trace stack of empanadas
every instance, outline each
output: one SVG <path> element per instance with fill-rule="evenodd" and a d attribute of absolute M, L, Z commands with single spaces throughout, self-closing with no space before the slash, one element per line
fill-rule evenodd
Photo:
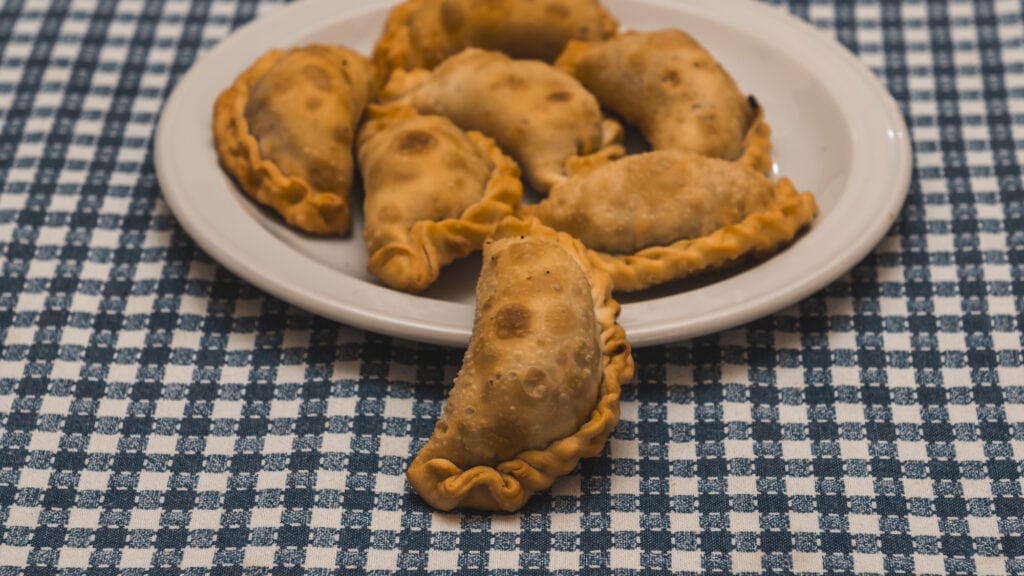
<path fill-rule="evenodd" d="M 247 195 L 278 212 L 289 225 L 312 234 L 349 235 L 352 226 L 351 187 L 362 181 L 364 237 L 370 272 L 389 287 L 415 294 L 436 282 L 450 262 L 482 250 L 483 268 L 477 283 L 476 317 L 469 349 L 434 435 L 412 462 L 408 474 L 411 485 L 432 507 L 512 510 L 574 468 L 580 458 L 598 455 L 617 421 L 619 388 L 632 374 L 633 364 L 612 291 L 635 291 L 770 254 L 791 242 L 817 214 L 816 199 L 784 178 L 772 179 L 771 139 L 764 109 L 701 44 L 682 30 L 619 31 L 615 18 L 596 0 L 406 0 L 392 9 L 371 58 L 341 46 L 315 45 L 271 51 L 254 63 L 216 101 L 213 132 L 221 163 Z M 636 128 L 651 150 L 626 153 L 623 124 Z M 524 183 L 540 197 L 524 204 Z"/>

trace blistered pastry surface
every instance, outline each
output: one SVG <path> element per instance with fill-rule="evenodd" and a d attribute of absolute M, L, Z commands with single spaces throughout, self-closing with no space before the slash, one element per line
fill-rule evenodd
<path fill-rule="evenodd" d="M 818 206 L 813 193 L 799 192 L 788 179 L 783 178 L 775 185 L 773 199 L 766 209 L 751 214 L 739 222 L 725 226 L 707 235 L 678 241 L 665 246 L 657 246 L 643 249 L 631 255 L 618 255 L 591 251 L 591 259 L 596 267 L 608 273 L 614 283 L 616 291 L 627 292 L 637 291 L 668 282 L 687 278 L 697 274 L 727 267 L 746 257 L 765 257 L 779 250 L 795 239 L 799 232 L 809 226 L 817 214 Z"/>
<path fill-rule="evenodd" d="M 639 128 L 654 149 L 681 149 L 708 156 L 730 160 L 740 159 L 748 148 L 769 145 L 768 135 L 758 128 L 764 121 L 756 101 L 747 97 L 727 70 L 689 34 L 675 28 L 646 32 L 627 32 L 602 42 L 571 42 L 555 65 L 572 74 L 606 106 Z"/>
<path fill-rule="evenodd" d="M 419 114 L 408 108 L 371 107 L 368 120 L 359 134 L 358 157 L 364 185 L 364 237 L 370 257 L 367 268 L 390 287 L 410 292 L 423 290 L 437 279 L 443 266 L 480 248 L 499 220 L 515 212 L 523 195 L 518 166 L 489 139 L 478 133 L 465 133 L 446 118 Z"/>
<path fill-rule="evenodd" d="M 354 178 L 353 142 L 363 109 L 373 94 L 374 73 L 371 62 L 355 52 L 336 46 L 313 45 L 302 48 L 270 51 L 239 76 L 217 99 L 214 110 L 214 138 L 220 162 L 248 196 L 278 212 L 289 225 L 314 234 L 347 234 L 351 229 L 350 189 Z"/>
<path fill-rule="evenodd" d="M 632 155 L 580 172 L 551 190 L 549 196 L 536 205 L 522 207 L 523 213 L 534 215 L 546 224 L 580 239 L 589 249 L 616 254 L 630 254 L 645 248 L 706 235 L 726 225 L 737 223 L 748 215 L 765 209 L 774 199 L 774 184 L 761 174 L 739 164 L 670 149 Z"/>
<path fill-rule="evenodd" d="M 423 113 L 447 116 L 463 129 L 479 131 L 495 140 L 502 149 L 519 162 L 527 182 L 536 190 L 543 193 L 567 177 L 567 164 L 575 157 L 596 154 L 621 155 L 624 151 L 616 139 L 622 135 L 603 116 L 597 100 L 573 77 L 540 61 L 516 60 L 498 52 L 469 48 L 447 60 L 431 72 L 419 69 L 411 72 L 395 71 L 381 97 L 394 103 L 412 106 Z"/>
<path fill-rule="evenodd" d="M 384 29 L 374 48 L 374 60 L 382 70 L 389 72 L 394 69 L 433 68 L 446 58 L 468 47 L 476 47 L 503 52 L 517 58 L 536 59 L 553 62 L 569 40 L 595 41 L 609 37 L 617 30 L 617 22 L 601 4 L 594 0 L 409 0 L 391 9 Z"/>
<path fill-rule="evenodd" d="M 485 510 L 516 510 L 536 491 L 548 488 L 557 477 L 569 473 L 581 458 L 598 454 L 618 419 L 618 399 L 622 383 L 632 377 L 633 363 L 625 333 L 616 321 L 620 306 L 610 297 L 611 284 L 603 273 L 594 271 L 581 244 L 565 234 L 555 232 L 536 221 L 506 219 L 484 249 L 484 268 L 478 285 L 477 308 L 473 334 L 464 362 L 434 434 L 407 470 L 410 483 L 429 504 L 444 511 L 461 507 Z"/>

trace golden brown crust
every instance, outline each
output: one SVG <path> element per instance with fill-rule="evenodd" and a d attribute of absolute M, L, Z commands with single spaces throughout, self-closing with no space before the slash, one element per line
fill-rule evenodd
<path fill-rule="evenodd" d="M 797 233 L 813 220 L 818 210 L 814 196 L 810 192 L 799 193 L 788 179 L 783 178 L 776 185 L 775 198 L 771 206 L 764 211 L 752 214 L 736 224 L 728 225 L 705 236 L 676 242 L 669 245 L 646 248 L 632 255 L 624 256 L 591 251 L 591 259 L 595 267 L 604 271 L 612 277 L 615 290 L 623 292 L 637 291 L 670 281 L 682 279 L 706 271 L 724 267 L 744 256 L 764 256 L 776 251 L 794 239 Z"/>
<path fill-rule="evenodd" d="M 396 70 L 382 91 L 381 99 L 392 104 L 410 106 L 424 113 L 446 116 L 465 130 L 477 130 L 494 139 L 502 149 L 519 162 L 526 179 L 536 191 L 543 193 L 566 178 L 567 168 L 585 156 L 614 157 L 622 155 L 624 150 L 620 143 L 622 131 L 617 122 L 603 117 L 597 100 L 573 77 L 541 61 L 512 59 L 499 52 L 467 48 L 431 71 L 419 69 L 411 71 Z"/>
<path fill-rule="evenodd" d="M 374 50 L 373 59 L 384 75 L 395 69 L 432 68 L 449 56 L 471 46 L 501 51 L 515 58 L 540 59 L 552 63 L 569 40 L 599 40 L 610 37 L 616 32 L 618 24 L 605 7 L 593 0 L 408 0 L 392 8 Z"/>
<path fill-rule="evenodd" d="M 765 209 L 775 198 L 773 183 L 761 173 L 736 163 L 672 149 L 630 155 L 614 161 L 584 168 L 551 190 L 550 194 L 538 204 L 520 207 L 520 214 L 535 216 L 547 225 L 570 234 L 582 241 L 589 249 L 616 254 L 630 254 L 651 246 L 664 245 L 683 239 L 699 237 Z"/>
<path fill-rule="evenodd" d="M 281 214 L 288 224 L 314 234 L 349 234 L 351 227 L 349 191 L 354 175 L 352 141 L 362 109 L 372 95 L 372 64 L 358 53 L 336 46 L 313 45 L 292 50 L 273 50 L 263 55 L 217 98 L 214 109 L 214 139 L 221 164 L 247 195 Z M 270 153 L 261 149 L 261 129 L 253 126 L 252 119 L 257 117 L 266 130 L 288 131 L 288 119 L 280 116 L 291 110 L 294 115 L 304 115 L 302 122 L 319 124 L 320 129 L 311 131 L 302 126 L 273 141 Z M 314 149 L 317 164 L 303 170 L 301 152 L 284 150 L 290 146 L 296 149 Z M 303 88 L 311 85 L 308 106 L 294 107 L 290 104 Z M 278 115 L 262 119 L 252 104 L 258 90 L 260 103 Z M 286 58 L 292 59 L 288 64 L 274 68 Z M 263 81 L 270 83 L 265 89 L 259 84 Z M 274 102 L 287 98 L 289 102 Z"/>
<path fill-rule="evenodd" d="M 409 292 L 421 291 L 437 279 L 442 267 L 479 249 L 501 219 L 514 213 L 523 195 L 518 166 L 497 147 L 492 140 L 476 132 L 463 133 L 448 120 L 438 117 L 422 117 L 411 109 L 371 106 L 359 136 L 359 154 L 367 202 L 365 235 L 370 253 L 368 270 L 392 288 Z M 443 218 L 384 223 L 368 206 L 374 194 L 390 192 L 376 187 L 389 186 L 393 195 L 414 194 L 420 198 L 396 197 L 390 199 L 395 211 L 412 210 L 414 205 L 436 206 L 448 201 L 459 184 L 473 200 L 451 205 L 457 209 Z M 410 135 L 417 136 L 420 147 L 431 150 L 416 150 L 413 159 L 388 148 L 395 140 Z M 487 170 L 482 182 L 475 177 L 475 166 Z M 392 173 L 401 172 L 401 177 L 377 176 L 380 170 Z M 379 233 L 372 228 L 390 224 L 390 230 Z M 443 194 L 448 197 L 430 201 L 431 194 Z M 380 213 L 388 212 L 389 206 L 377 208 Z M 424 163 L 430 164 L 425 171 L 417 171 Z"/>
<path fill-rule="evenodd" d="M 583 244 L 567 235 L 547 228 L 534 219 L 526 221 L 508 217 L 499 225 L 491 244 L 518 237 L 543 242 L 567 253 L 588 279 L 593 307 L 593 321 L 600 334 L 597 341 L 600 351 L 600 386 L 588 418 L 572 433 L 555 439 L 545 446 L 528 448 L 498 462 L 472 462 L 463 454 L 453 454 L 435 444 L 435 437 L 446 424 L 439 421 L 439 429 L 410 465 L 407 476 L 417 493 L 432 506 L 441 510 L 460 508 L 513 511 L 521 507 L 533 493 L 550 487 L 555 479 L 572 471 L 580 459 L 598 455 L 618 420 L 621 385 L 632 377 L 633 363 L 625 332 L 616 322 L 620 307 L 610 296 L 611 284 L 606 275 L 593 269 Z M 557 410 L 558 406 L 545 403 L 542 410 Z M 487 304 L 478 302 L 478 323 L 482 309 Z M 478 353 L 487 354 L 488 346 L 483 346 Z M 530 406 L 522 406 L 519 411 L 530 411 Z M 516 322 L 507 322 L 506 326 L 517 327 Z M 445 414 L 451 411 L 451 397 Z M 502 402 L 503 398 L 497 397 L 490 400 Z M 463 460 L 461 466 L 452 460 Z M 485 259 L 490 252 L 485 246 Z M 504 453 L 484 449 L 488 453 Z M 476 349 L 471 341 L 471 350 Z"/>
<path fill-rule="evenodd" d="M 627 32 L 602 42 L 570 42 L 555 64 L 581 81 L 603 105 L 638 127 L 654 149 L 681 149 L 712 157 L 733 160 L 743 158 L 742 162 L 762 172 L 770 169 L 770 139 L 762 110 L 755 100 L 744 96 L 729 73 L 693 38 L 681 30 L 667 29 L 648 32 Z"/>
<path fill-rule="evenodd" d="M 412 15 L 420 9 L 424 0 L 407 0 L 394 6 L 387 16 L 382 33 L 375 45 L 372 57 L 382 81 L 386 81 L 392 70 L 399 69 L 410 69 L 422 67 L 411 45 L 410 34 L 408 23 Z"/>

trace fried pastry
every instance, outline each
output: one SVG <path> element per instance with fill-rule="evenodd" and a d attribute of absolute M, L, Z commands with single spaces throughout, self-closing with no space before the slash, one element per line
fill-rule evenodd
<path fill-rule="evenodd" d="M 548 488 L 556 478 L 571 472 L 581 458 L 598 455 L 618 420 L 620 385 L 632 378 L 633 364 L 625 334 L 616 321 L 620 307 L 611 297 L 608 276 L 592 269 L 583 246 L 566 234 L 558 233 L 536 222 L 507 218 L 483 248 L 484 266 L 477 284 L 477 307 L 472 336 L 461 368 L 434 432 L 410 465 L 407 476 L 412 487 L 430 505 L 443 511 L 458 508 L 515 511 L 534 493 Z"/>
<path fill-rule="evenodd" d="M 738 161 L 764 173 L 771 168 L 770 130 L 764 119 L 763 110 L 754 98 L 745 96 L 732 77 L 709 52 L 687 33 L 675 28 L 649 32 L 627 32 L 603 42 L 570 42 L 555 65 L 573 75 L 597 97 L 601 104 L 637 126 L 654 149 L 681 149 L 712 157 Z"/>
<path fill-rule="evenodd" d="M 574 235 L 592 251 L 594 265 L 610 273 L 616 291 L 635 291 L 726 265 L 745 255 L 766 255 L 792 240 L 815 216 L 818 208 L 811 193 L 798 193 L 787 178 L 776 183 L 747 166 L 678 150 L 661 150 L 630 156 L 598 166 L 589 166 L 552 190 L 548 198 L 535 205 L 521 207 L 520 215 L 536 217 L 549 226 Z"/>
<path fill-rule="evenodd" d="M 441 267 L 480 248 L 500 220 L 514 212 L 523 196 L 518 165 L 500 151 L 493 141 L 476 132 L 464 132 L 444 117 L 420 114 L 409 108 L 388 108 L 371 105 L 358 137 L 358 159 L 364 187 L 364 239 L 370 255 L 367 269 L 390 287 L 409 292 L 418 292 L 438 279 Z"/>
<path fill-rule="evenodd" d="M 542 193 L 566 178 L 566 164 L 581 156 L 615 157 L 623 154 L 621 125 L 602 117 L 599 104 L 574 78 L 541 61 L 512 59 L 502 53 L 469 48 L 447 60 L 434 70 L 395 71 L 382 94 L 382 99 L 411 106 L 423 113 L 446 116 L 465 130 L 477 130 L 494 139 L 500 147 L 520 163 L 524 176 L 533 188 Z"/>
<path fill-rule="evenodd" d="M 273 50 L 261 57 L 218 97 L 214 111 L 214 138 L 221 164 L 248 196 L 278 212 L 288 224 L 314 234 L 348 234 L 351 229 L 350 189 L 354 176 L 353 143 L 357 126 L 364 108 L 375 90 L 373 66 L 365 57 L 340 46 L 311 45 L 290 50 Z"/>
<path fill-rule="evenodd" d="M 381 36 L 374 49 L 374 60 L 383 72 L 395 69 L 433 68 L 448 57 L 468 47 L 476 47 L 503 52 L 515 58 L 536 59 L 553 62 L 569 40 L 595 41 L 610 37 L 617 30 L 617 22 L 597 0 L 408 0 L 392 9 Z"/>

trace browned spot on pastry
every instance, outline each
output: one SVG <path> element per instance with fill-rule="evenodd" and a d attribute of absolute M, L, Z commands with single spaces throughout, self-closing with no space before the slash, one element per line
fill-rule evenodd
<path fill-rule="evenodd" d="M 570 15 L 570 11 L 564 4 L 558 3 L 553 3 L 546 4 L 545 10 L 549 15 L 558 18 L 565 18 Z"/>
<path fill-rule="evenodd" d="M 532 367 L 528 369 L 521 382 L 523 390 L 528 396 L 537 399 L 543 398 L 547 394 L 548 388 L 545 384 L 547 379 L 547 375 L 545 371 L 536 367 Z"/>
<path fill-rule="evenodd" d="M 330 90 L 330 79 L 328 73 L 320 67 L 313 65 L 308 65 L 303 68 L 303 73 L 312 84 L 318 89 L 324 91 Z"/>
<path fill-rule="evenodd" d="M 564 102 L 568 101 L 572 98 L 572 94 L 567 91 L 557 91 L 552 93 L 548 95 L 548 100 L 554 102 Z"/>
<path fill-rule="evenodd" d="M 306 107 L 311 110 L 315 110 L 319 108 L 323 105 L 323 99 L 317 96 L 310 96 L 306 101 Z"/>
<path fill-rule="evenodd" d="M 424 131 L 418 130 L 409 130 L 402 134 L 397 140 L 397 148 L 399 152 L 410 154 L 417 154 L 425 152 L 436 145 L 436 141 L 433 135 Z"/>
<path fill-rule="evenodd" d="M 676 69 L 672 68 L 665 71 L 662 75 L 661 80 L 666 83 L 670 84 L 674 86 L 679 84 L 681 79 L 679 73 Z"/>
<path fill-rule="evenodd" d="M 328 162 L 321 160 L 310 160 L 309 173 L 309 180 L 313 187 L 319 190 L 329 191 L 337 189 L 339 184 L 339 175 L 337 170 Z"/>
<path fill-rule="evenodd" d="M 502 308 L 496 313 L 495 324 L 498 337 L 503 339 L 510 338 L 522 337 L 528 334 L 531 322 L 531 314 L 529 310 L 523 306 L 516 304 L 511 304 Z"/>
<path fill-rule="evenodd" d="M 463 25 L 465 21 L 465 16 L 461 8 L 453 2 L 449 1 L 444 1 L 441 6 L 441 19 L 443 28 L 450 33 L 458 31 Z"/>

